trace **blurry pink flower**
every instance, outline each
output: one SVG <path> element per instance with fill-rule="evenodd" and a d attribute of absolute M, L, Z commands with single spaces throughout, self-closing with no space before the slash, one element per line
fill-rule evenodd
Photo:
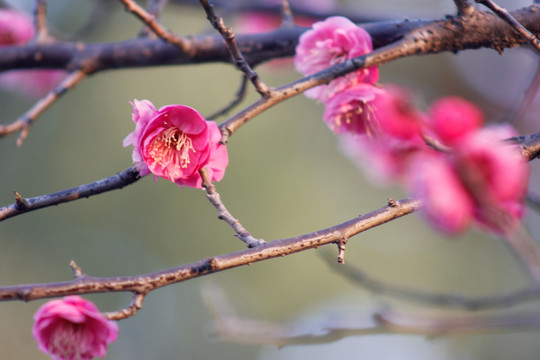
<path fill-rule="evenodd" d="M 429 150 L 422 139 L 419 136 L 408 140 L 399 139 L 394 137 L 386 136 L 371 137 L 367 135 L 362 135 L 342 134 L 339 138 L 340 147 L 343 153 L 356 165 L 363 170 L 367 178 L 372 181 L 375 185 L 385 185 L 397 182 L 403 180 L 404 175 L 408 175 L 408 169 L 411 158 L 418 152 Z"/>
<path fill-rule="evenodd" d="M 472 220 L 475 205 L 474 201 L 445 155 L 432 151 L 419 153 L 412 161 L 409 168 L 408 185 L 410 191 L 413 195 L 422 199 L 422 207 L 421 211 L 427 221 L 437 229 L 451 235 L 457 234 L 467 228 Z"/>
<path fill-rule="evenodd" d="M 117 339 L 118 328 L 116 323 L 103 317 L 93 303 L 78 296 L 68 296 L 62 299 L 49 301 L 40 307 L 34 316 L 34 324 L 32 332 L 40 350 L 49 355 L 55 360 L 90 360 L 96 357 L 105 357 L 108 344 L 113 342 Z"/>
<path fill-rule="evenodd" d="M 420 136 L 426 121 L 425 115 L 417 109 L 412 100 L 412 94 L 405 89 L 396 85 L 385 85 L 384 92 L 378 94 L 373 105 L 376 110 L 376 115 L 380 130 L 382 134 L 398 139 L 405 140 L 416 139 L 415 142 L 420 139 Z"/>
<path fill-rule="evenodd" d="M 323 21 L 314 23 L 312 29 L 304 33 L 299 39 L 295 57 L 295 65 L 298 71 L 305 75 L 310 75 L 347 60 L 368 53 L 372 51 L 372 44 L 370 35 L 362 28 L 357 26 L 346 18 L 337 16 L 328 18 Z M 374 67 L 368 69 L 361 69 L 334 80 L 327 85 L 321 85 L 305 92 L 306 96 L 317 99 L 323 102 L 334 94 L 350 86 L 363 82 L 375 85 L 378 79 L 378 69 Z"/>
<path fill-rule="evenodd" d="M 524 207 L 523 202 L 528 182 L 529 168 L 512 146 L 502 143 L 502 140 L 517 135 L 510 126 L 500 125 L 467 132 L 461 137 L 450 137 L 453 145 L 451 154 L 422 154 L 417 157 L 410 168 L 409 187 L 414 194 L 421 197 L 424 201 L 423 212 L 428 220 L 437 228 L 451 234 L 455 234 L 465 229 L 466 225 L 473 220 L 496 233 L 506 234 L 512 231 L 523 214 Z"/>
<path fill-rule="evenodd" d="M 432 120 L 433 130 L 443 142 L 450 145 L 459 140 L 468 133 L 475 131 L 482 127 L 484 120 L 484 116 L 481 110 L 475 104 L 456 96 L 442 98 L 434 102 L 430 109 L 430 116 Z"/>
<path fill-rule="evenodd" d="M 222 179 L 228 162 L 228 154 L 225 146 L 220 144 L 221 132 L 214 122 L 207 121 L 195 110 L 185 105 L 169 105 L 156 110 L 152 103 L 147 100 L 134 100 L 132 118 L 136 125 L 135 131 L 124 138 L 123 146 L 134 145 L 132 157 L 134 162 L 139 170 L 141 177 L 150 173 L 174 182 L 179 185 L 202 188 L 202 180 L 198 171 L 206 166 L 210 181 L 218 181 Z"/>
<path fill-rule="evenodd" d="M 0 86 L 8 90 L 14 90 L 22 93 L 29 97 L 39 97 L 44 95 L 60 82 L 66 73 L 61 70 L 16 70 L 4 72 L 0 76 Z M 24 44 L 31 40 L 35 34 L 35 30 L 31 18 L 23 13 L 13 10 L 0 9 L 0 46 L 4 46 Z"/>

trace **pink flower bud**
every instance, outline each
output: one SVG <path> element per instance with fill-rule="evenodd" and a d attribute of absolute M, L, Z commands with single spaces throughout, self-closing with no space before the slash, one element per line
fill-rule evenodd
<path fill-rule="evenodd" d="M 68 296 L 64 298 L 50 301 L 41 306 L 34 316 L 34 324 L 32 332 L 40 350 L 49 355 L 55 360 L 90 360 L 96 357 L 105 357 L 108 344 L 113 342 L 117 339 L 118 328 L 116 323 L 105 318 L 93 303 L 78 296 Z"/>
<path fill-rule="evenodd" d="M 465 100 L 459 97 L 446 97 L 438 100 L 433 103 L 430 110 L 430 115 L 432 119 L 433 130 L 440 138 L 444 142 L 451 146 L 456 141 L 463 137 L 468 133 L 481 128 L 484 121 L 484 117 L 482 112 L 476 105 Z"/>
<path fill-rule="evenodd" d="M 362 28 L 357 26 L 345 17 L 329 17 L 323 21 L 314 23 L 312 29 L 304 33 L 299 39 L 295 57 L 295 65 L 298 71 L 305 75 L 310 75 L 347 60 L 368 53 L 372 51 L 372 43 L 370 35 Z M 323 102 L 334 94 L 350 86 L 363 82 L 375 85 L 378 79 L 378 69 L 374 67 L 368 69 L 361 69 L 334 80 L 327 85 L 321 85 L 305 92 L 306 96 L 317 99 Z"/>
<path fill-rule="evenodd" d="M 135 130 L 124 139 L 123 146 L 133 145 L 133 160 L 139 170 L 141 176 L 151 173 L 182 186 L 201 188 L 203 183 L 198 170 L 206 167 L 210 181 L 218 181 L 222 179 L 228 162 L 228 154 L 225 146 L 220 144 L 221 132 L 214 122 L 207 121 L 195 110 L 185 105 L 168 105 L 158 110 L 147 100 L 139 101 L 134 99 L 132 118 L 136 125 Z"/>

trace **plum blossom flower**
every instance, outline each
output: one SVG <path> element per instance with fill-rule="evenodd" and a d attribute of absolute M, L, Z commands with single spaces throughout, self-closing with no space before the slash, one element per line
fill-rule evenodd
<path fill-rule="evenodd" d="M 98 309 L 93 303 L 78 296 L 68 296 L 64 298 L 50 301 L 41 306 L 34 315 L 34 324 L 32 332 L 40 350 L 49 355 L 55 360 L 90 360 L 96 357 L 102 357 L 106 356 L 107 345 L 117 339 L 118 328 L 116 323 L 107 319 L 101 315 Z"/>
<path fill-rule="evenodd" d="M 151 173 L 182 186 L 202 188 L 202 181 L 199 171 L 206 166 L 210 181 L 218 181 L 222 179 L 228 162 L 228 154 L 225 146 L 220 144 L 221 133 L 215 123 L 204 119 L 200 113 L 190 107 L 182 105 L 169 105 L 157 110 L 149 100 L 134 100 L 132 118 L 135 124 L 135 131 L 131 133 L 125 138 L 123 143 L 124 147 L 133 145 L 133 161 L 137 167 L 141 176 Z"/>
<path fill-rule="evenodd" d="M 349 87 L 337 93 L 333 96 L 326 100 L 323 118 L 331 130 L 337 134 L 347 133 L 358 134 L 374 134 L 380 132 L 377 118 L 375 113 L 377 109 L 372 105 L 377 95 L 381 96 L 384 92 L 380 89 L 370 84 L 359 83 Z"/>
<path fill-rule="evenodd" d="M 371 52 L 373 48 L 370 35 L 362 28 L 357 26 L 345 17 L 334 16 L 319 22 L 314 23 L 312 29 L 306 32 L 300 37 L 295 56 L 295 65 L 298 71 L 305 75 L 310 75 L 352 58 Z M 366 69 L 361 69 L 334 80 L 327 85 L 321 85 L 305 92 L 306 96 L 325 102 L 330 97 L 348 87 L 362 82 L 374 85 L 378 80 L 378 70 L 376 66 Z"/>
<path fill-rule="evenodd" d="M 412 193 L 422 198 L 424 203 L 422 212 L 429 222 L 437 228 L 449 234 L 456 234 L 462 231 L 473 221 L 490 231 L 501 234 L 507 234 L 515 228 L 524 211 L 523 199 L 526 193 L 529 171 L 528 165 L 511 146 L 504 144 L 502 140 L 516 135 L 515 130 L 507 125 L 496 125 L 480 128 L 482 120 L 481 112 L 472 104 L 457 98 L 445 98 L 438 101 L 432 109 L 433 132 L 450 149 L 448 154 L 426 152 L 417 155 L 410 166 L 408 186 Z"/>
<path fill-rule="evenodd" d="M 0 86 L 6 89 L 19 91 L 29 97 L 39 97 L 43 95 L 60 82 L 65 75 L 65 72 L 61 70 L 16 70 L 4 72 L 0 76 Z M 24 44 L 31 40 L 35 35 L 35 30 L 30 17 L 23 13 L 14 10 L 6 9 L 0 9 L 0 46 L 4 46 Z"/>

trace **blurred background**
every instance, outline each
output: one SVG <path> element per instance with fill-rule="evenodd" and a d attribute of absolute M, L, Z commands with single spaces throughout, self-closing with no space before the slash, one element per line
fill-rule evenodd
<path fill-rule="evenodd" d="M 525 331 L 485 334 L 466 334 L 431 338 L 409 335 L 377 335 L 349 337 L 330 344 L 277 347 L 219 341 L 212 332 L 212 315 L 201 299 L 204 286 L 220 286 L 240 316 L 274 322 L 309 322 L 314 317 L 332 313 L 369 314 L 381 304 L 410 309 L 410 303 L 371 294 L 330 268 L 320 255 L 325 252 L 337 257 L 336 247 L 326 247 L 227 271 L 152 291 L 136 317 L 121 321 L 118 341 L 110 346 L 107 359 L 324 359 L 328 358 L 415 359 L 537 359 L 540 348 L 537 332 Z M 133 275 L 152 272 L 243 249 L 227 225 L 216 218 L 216 211 L 201 190 L 179 187 L 167 181 L 147 177 L 126 188 L 6 220 L 0 224 L 0 285 L 64 281 L 72 278 L 68 264 L 72 258 L 86 273 L 97 276 Z M 89 77 L 38 118 L 23 146 L 17 148 L 14 136 L 0 139 L 0 207 L 13 203 L 13 190 L 29 198 L 105 178 L 130 167 L 132 148 L 122 148 L 122 139 L 133 130 L 130 100 L 149 99 L 157 108 L 169 104 L 186 104 L 208 115 L 229 102 L 242 77 L 233 66 L 220 64 L 106 71 Z M 401 189 L 374 185 L 338 149 L 337 140 L 322 120 L 322 106 L 300 95 L 269 110 L 240 129 L 228 144 L 230 163 L 225 178 L 216 186 L 226 206 L 254 236 L 269 240 L 290 237 L 329 227 L 384 206 L 389 197 L 399 199 L 406 196 Z M 458 238 L 447 238 L 431 230 L 415 213 L 350 239 L 345 262 L 381 280 L 430 291 L 478 296 L 510 291 L 527 285 L 527 277 L 500 240 L 474 230 Z M 501 120 L 518 102 L 535 70 L 536 55 L 526 48 L 506 50 L 502 57 L 490 49 L 403 59 L 380 67 L 381 83 L 398 83 L 414 90 L 426 105 L 439 96 L 460 95 L 481 105 L 490 120 Z M 48 359 L 37 348 L 31 335 L 32 315 L 44 301 L 0 303 L 0 350 L 2 359 Z M 390 18 L 441 18 L 456 11 L 451 0 L 396 0 L 351 2 L 336 2 L 339 6 Z M 120 41 L 136 36 L 142 24 L 118 2 L 109 1 L 97 27 L 77 40 L 88 42 Z M 96 2 L 88 0 L 49 0 L 49 20 L 56 34 L 73 34 L 91 15 Z M 185 35 L 211 31 L 200 7 L 170 4 L 164 13 L 163 22 L 169 29 Z M 35 101 L 3 90 L 0 94 L 0 122 L 9 123 L 25 112 Z M 281 85 L 299 78 L 291 63 L 278 66 L 264 65 L 258 69 L 263 80 L 272 85 Z M 105 312 L 126 307 L 132 296 L 118 293 L 87 296 Z M 518 127 L 521 134 L 538 132 L 538 101 Z M 539 218 L 531 209 L 525 221 L 535 238 L 540 239 Z M 538 166 L 534 162 L 530 190 L 538 191 Z M 512 10 L 531 3 L 527 1 L 498 1 Z M 6 1 L 30 13 L 33 1 Z M 239 110 L 256 99 L 252 89 Z M 240 19 L 230 13 L 226 19 L 232 26 Z M 517 309 L 540 309 L 535 303 Z"/>

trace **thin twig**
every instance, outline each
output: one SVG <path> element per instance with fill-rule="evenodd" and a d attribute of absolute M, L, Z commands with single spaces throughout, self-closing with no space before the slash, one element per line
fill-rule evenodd
<path fill-rule="evenodd" d="M 204 168 L 199 171 L 203 182 L 203 186 L 206 192 L 206 196 L 218 211 L 218 218 L 226 222 L 235 232 L 235 236 L 237 237 L 251 248 L 260 246 L 266 243 L 264 240 L 253 237 L 242 225 L 227 209 L 221 200 L 219 193 L 216 191 L 215 187 L 208 178 L 206 171 Z"/>
<path fill-rule="evenodd" d="M 103 313 L 103 316 L 110 320 L 118 320 L 125 319 L 129 317 L 134 316 L 142 307 L 143 302 L 147 294 L 148 293 L 134 293 L 130 304 L 128 307 L 118 311 Z"/>
<path fill-rule="evenodd" d="M 490 0 L 474 0 L 478 3 L 482 4 L 494 12 L 498 16 L 507 23 L 515 30 L 525 39 L 527 40 L 536 51 L 540 53 L 540 41 L 537 36 L 533 34 L 528 30 L 518 21 L 504 8 L 498 5 Z"/>
<path fill-rule="evenodd" d="M 505 308 L 527 302 L 536 301 L 540 300 L 540 287 L 530 287 L 521 289 L 514 291 L 491 296 L 472 297 L 461 295 L 435 293 L 418 289 L 411 288 L 396 284 L 388 283 L 374 278 L 358 267 L 350 266 L 352 265 L 343 266 L 336 264 L 335 259 L 329 252 L 322 252 L 321 255 L 327 264 L 340 275 L 351 281 L 355 284 L 370 291 L 372 293 L 421 304 L 440 307 L 461 309 L 473 311 L 498 308 Z"/>
<path fill-rule="evenodd" d="M 169 43 L 176 45 L 186 53 L 191 54 L 192 46 L 191 42 L 184 38 L 180 37 L 163 27 L 160 23 L 156 21 L 155 16 L 149 13 L 135 2 L 136 1 L 130 0 L 119 0 L 124 4 L 127 11 L 133 14 L 143 22 L 160 38 Z"/>
<path fill-rule="evenodd" d="M 206 119 L 214 119 L 222 115 L 225 115 L 241 102 L 245 98 L 247 87 L 247 77 L 243 74 L 240 85 L 238 89 L 235 94 L 234 98 L 224 107 L 207 116 Z"/>
<path fill-rule="evenodd" d="M 65 93 L 76 85 L 86 77 L 86 72 L 82 70 L 75 70 L 64 78 L 61 83 L 57 86 L 41 99 L 21 117 L 12 123 L 7 125 L 0 125 L 0 138 L 11 134 L 17 131 L 21 132 L 17 140 L 17 146 L 20 146 L 28 134 L 30 127 L 37 119 L 39 115 L 59 99 Z"/>
<path fill-rule="evenodd" d="M 97 195 L 105 192 L 122 188 L 135 182 L 140 179 L 138 170 L 134 167 L 131 167 L 113 176 L 90 183 L 82 185 L 69 189 L 63 190 L 58 192 L 26 199 L 16 192 L 16 200 L 13 204 L 0 208 L 0 221 L 28 212 L 51 206 Z"/>
<path fill-rule="evenodd" d="M 475 11 L 475 7 L 470 4 L 469 0 L 454 0 L 454 2 L 458 11 L 458 16 L 471 16 Z"/>
<path fill-rule="evenodd" d="M 484 315 L 458 315 L 454 314 L 398 311 L 387 307 L 378 310 L 368 309 L 356 311 L 337 309 L 323 310 L 322 315 L 315 316 L 316 320 L 309 318 L 288 322 L 275 322 L 242 317 L 238 315 L 222 291 L 214 291 L 205 293 L 205 301 L 213 317 L 214 323 L 214 335 L 223 341 L 247 344 L 268 344 L 282 347 L 291 345 L 308 344 L 319 344 L 335 342 L 345 337 L 375 334 L 418 334 L 430 336 L 439 336 L 452 334 L 515 331 L 540 328 L 540 317 L 538 312 L 530 312 Z"/>
<path fill-rule="evenodd" d="M 165 5 L 167 4 L 168 0 L 150 0 L 147 5 L 148 9 L 148 14 L 154 18 L 157 22 L 159 20 L 159 16 Z M 143 37 L 148 36 L 152 34 L 156 35 L 157 34 L 153 31 L 147 26 L 145 26 L 139 33 L 139 37 Z"/>
<path fill-rule="evenodd" d="M 514 231 L 508 234 L 504 237 L 505 242 L 514 253 L 518 259 L 528 271 L 536 285 L 540 285 L 540 250 L 537 243 L 529 234 L 525 227 L 521 226 L 518 231 Z"/>
<path fill-rule="evenodd" d="M 40 42 L 44 41 L 48 39 L 47 18 L 47 0 L 35 0 L 34 15 L 34 24 L 36 31 L 36 42 Z"/>
<path fill-rule="evenodd" d="M 254 71 L 245 59 L 236 42 L 235 35 L 231 29 L 225 26 L 223 19 L 217 16 L 214 10 L 213 5 L 209 4 L 207 0 L 201 0 L 201 3 L 207 15 L 207 18 L 215 29 L 220 33 L 227 46 L 235 64 L 240 71 L 242 71 L 253 84 L 258 93 L 264 96 L 270 96 L 273 90 L 265 84 L 260 78 L 258 74 Z"/>
<path fill-rule="evenodd" d="M 289 1 L 287 0 L 282 0 L 281 3 L 282 26 L 293 26 L 294 24 L 294 19 L 290 5 Z"/>
<path fill-rule="evenodd" d="M 506 116 L 506 122 L 512 123 L 516 125 L 519 124 L 529 110 L 540 88 L 540 61 L 536 61 L 534 74 L 531 79 L 523 95 L 516 101 L 514 106 L 511 109 Z"/>
<path fill-rule="evenodd" d="M 421 202 L 416 199 L 406 199 L 399 201 L 398 205 L 393 207 L 387 206 L 364 215 L 335 226 L 300 236 L 272 241 L 254 248 L 250 248 L 236 252 L 212 257 L 178 267 L 149 274 L 119 277 L 97 277 L 89 276 L 65 282 L 21 285 L 0 287 L 0 301 L 16 300 L 25 301 L 76 294 L 100 293 L 109 292 L 122 292 L 145 293 L 166 286 L 206 275 L 257 262 L 280 257 L 334 243 L 345 237 L 349 238 L 364 231 L 414 212 L 420 208 Z"/>

